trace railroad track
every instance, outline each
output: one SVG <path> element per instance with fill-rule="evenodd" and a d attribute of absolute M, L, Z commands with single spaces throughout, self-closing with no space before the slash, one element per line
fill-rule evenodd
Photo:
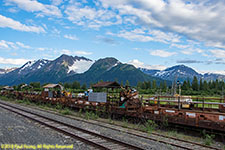
<path fill-rule="evenodd" d="M 172 146 L 184 149 L 191 150 L 201 149 L 202 150 L 219 150 L 221 149 L 205 145 L 195 142 L 185 140 L 176 138 L 174 137 L 164 135 L 156 133 L 151 133 L 150 135 L 144 132 L 139 130 L 135 130 L 132 128 L 126 127 L 124 130 L 124 127 L 120 126 L 120 128 L 115 127 L 115 125 L 111 125 L 102 121 L 89 121 L 81 119 L 76 118 L 74 117 L 64 116 L 55 112 L 41 109 L 38 108 L 39 110 L 48 112 L 49 113 L 53 113 L 67 118 L 72 119 L 79 121 L 85 122 L 86 123 L 95 125 L 114 130 L 128 134 L 136 136 L 142 138 L 148 139 L 152 141 L 156 141 L 162 143 L 172 145 Z M 129 131 L 126 130 L 129 129 Z M 118 126 L 117 124 L 116 126 Z"/>
<path fill-rule="evenodd" d="M 128 129 L 123 127 L 117 128 L 119 127 L 115 127 L 115 125 L 110 125 L 107 123 L 100 121 L 87 121 L 85 120 L 72 117 L 60 115 L 60 114 L 50 111 L 42 110 L 44 109 L 39 109 L 39 110 L 48 112 L 49 113 L 53 113 L 57 115 L 58 115 L 72 119 L 95 125 L 100 126 L 106 128 L 110 128 L 108 129 L 114 130 L 128 134 L 153 141 L 155 141 L 169 145 L 179 148 L 189 150 L 194 150 L 198 149 L 205 150 L 219 150 L 221 149 L 209 146 L 194 142 L 184 140 L 173 137 L 160 134 L 156 133 L 151 133 L 150 135 L 144 132 L 134 130 L 134 129 L 128 127 Z M 1 104 L 5 105 L 5 103 L 0 102 L 0 103 Z M 9 105 L 11 107 L 15 108 L 17 107 Z M 33 112 L 31 112 L 26 110 L 26 112 L 31 113 Z M 137 148 L 135 149 L 140 149 L 141 148 Z M 21 108 L 16 108 L 18 109 L 20 109 Z M 1 105 L 0 106 L 1 107 L 2 107 Z M 136 148 L 132 148 L 134 149 Z"/>
<path fill-rule="evenodd" d="M 72 117 L 67 117 L 73 119 L 80 121 L 84 121 L 83 122 L 107 128 L 132 135 L 142 138 L 149 139 L 149 140 L 158 142 L 171 145 L 178 148 L 189 150 L 197 150 L 195 149 L 202 150 L 219 150 L 221 149 L 209 146 L 194 142 L 190 141 L 188 141 L 176 138 L 169 136 L 164 135 L 156 133 L 151 133 L 150 135 L 144 132 L 137 130 L 139 131 L 136 131 L 132 128 L 127 127 L 127 129 L 125 128 L 125 130 L 123 129 L 116 128 L 113 126 L 106 124 L 108 123 L 102 122 L 100 124 L 98 120 L 98 123 L 95 123 L 81 119 L 79 119 Z M 120 126 L 120 128 L 124 128 L 125 127 Z M 128 128 L 129 130 L 128 132 L 127 130 Z"/>
<path fill-rule="evenodd" d="M 0 107 L 25 117 L 39 123 L 57 131 L 76 139 L 77 139 L 92 146 L 99 149 L 110 150 L 125 150 L 129 149 L 139 150 L 143 150 L 143 149 L 134 145 L 117 140 L 107 136 L 101 135 L 99 133 L 87 130 L 64 123 L 54 119 L 49 118 L 45 116 L 16 107 L 5 103 L 0 102 Z"/>

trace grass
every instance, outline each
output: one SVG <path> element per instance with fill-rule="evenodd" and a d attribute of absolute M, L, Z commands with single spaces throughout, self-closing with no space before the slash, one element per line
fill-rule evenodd
<path fill-rule="evenodd" d="M 140 125 L 140 128 L 141 130 L 146 132 L 150 134 L 155 130 L 158 126 L 155 122 L 151 120 L 147 120 L 143 125 Z"/>
<path fill-rule="evenodd" d="M 205 130 L 203 130 L 202 135 L 203 133 L 204 143 L 204 144 L 209 146 L 213 144 L 214 140 L 213 140 L 215 137 L 215 135 L 211 134 L 212 135 L 207 134 Z"/>
<path fill-rule="evenodd" d="M 91 112 L 86 111 L 85 113 L 85 117 L 84 118 L 88 120 L 90 119 L 95 120 L 97 120 L 99 117 L 97 113 Z"/>
<path fill-rule="evenodd" d="M 68 108 L 66 108 L 60 111 L 60 113 L 64 115 L 71 115 L 72 113 L 70 109 Z"/>

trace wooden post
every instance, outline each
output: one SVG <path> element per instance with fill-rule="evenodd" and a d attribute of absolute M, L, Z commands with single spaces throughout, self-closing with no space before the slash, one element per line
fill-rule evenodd
<path fill-rule="evenodd" d="M 204 107 L 205 99 L 203 96 L 203 104 L 202 108 L 203 106 L 203 110 L 204 112 Z"/>
<path fill-rule="evenodd" d="M 180 96 L 178 96 L 178 110 L 182 109 L 181 108 L 180 101 Z"/>
<path fill-rule="evenodd" d="M 160 97 L 158 95 L 158 107 L 160 107 Z"/>

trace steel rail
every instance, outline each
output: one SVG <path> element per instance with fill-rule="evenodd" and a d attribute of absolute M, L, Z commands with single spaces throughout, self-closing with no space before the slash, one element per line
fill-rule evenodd
<path fill-rule="evenodd" d="M 42 111 L 44 111 L 49 113 L 53 113 L 57 115 L 62 116 L 67 118 L 76 120 L 91 124 L 99 126 L 106 128 L 107 128 L 121 132 L 122 132 L 132 135 L 147 139 L 154 141 L 160 142 L 162 143 L 171 145 L 177 147 L 189 150 L 197 149 L 196 148 L 192 148 L 185 146 L 179 145 L 182 143 L 179 143 L 179 142 L 183 142 L 189 144 L 190 147 L 190 144 L 193 146 L 197 145 L 203 148 L 207 148 L 216 150 L 220 150 L 217 148 L 209 146 L 194 142 L 184 140 L 176 138 L 169 136 L 164 135 L 156 133 L 152 133 L 150 134 L 165 138 L 170 139 L 174 139 L 172 140 L 178 141 L 178 142 L 178 144 L 177 144 L 170 142 L 157 139 L 151 138 L 152 137 L 142 135 L 137 133 L 129 132 L 119 129 L 118 129 L 104 125 L 95 123 L 81 119 L 76 118 L 67 116 L 64 116 L 55 112 L 45 110 L 37 108 Z M 102 121 L 99 122 L 106 124 L 108 124 Z M 126 127 L 129 129 L 132 129 L 133 131 L 133 128 Z M 143 131 L 138 130 L 139 132 L 143 132 L 144 133 Z M 29 110 L 28 112 L 30 112 Z"/>
<path fill-rule="evenodd" d="M 77 127 L 71 125 L 54 119 L 49 118 L 45 116 L 28 111 L 11 105 L 0 102 L 0 107 L 8 110 L 15 113 L 30 119 L 46 126 L 60 132 L 79 140 L 80 140 L 85 143 L 89 143 L 88 144 L 100 149 L 110 150 L 115 148 L 112 147 L 110 148 L 110 144 L 115 146 L 121 146 L 125 148 L 123 149 L 128 149 L 143 150 L 143 148 L 138 147 L 134 145 L 120 141 L 116 139 L 109 137 L 90 131 Z M 65 127 L 71 128 L 90 135 L 93 136 L 97 137 L 106 141 L 105 143 L 103 140 L 103 143 L 97 143 L 97 141 L 92 141 L 93 139 L 90 140 L 84 137 L 80 136 L 77 135 L 62 128 L 62 126 L 56 127 L 58 126 L 50 125 L 52 124 L 51 122 L 55 122 L 54 123 L 63 125 Z M 51 121 L 49 122 L 45 122 L 47 121 L 46 120 Z M 42 120 L 44 117 L 45 121 Z M 34 117 L 34 116 L 38 116 L 39 117 Z"/>

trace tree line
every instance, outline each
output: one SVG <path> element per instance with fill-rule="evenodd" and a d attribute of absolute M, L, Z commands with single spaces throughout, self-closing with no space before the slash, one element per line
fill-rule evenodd
<path fill-rule="evenodd" d="M 181 94 L 184 95 L 211 95 L 209 96 L 218 95 L 223 95 L 223 94 L 225 87 L 225 82 L 222 80 L 208 81 L 200 79 L 199 81 L 195 75 L 192 81 L 188 80 L 190 79 L 184 81 L 181 83 L 173 83 L 173 85 L 167 85 L 166 81 L 161 81 L 160 84 L 156 84 L 156 81 L 154 80 L 152 81 L 138 82 L 136 87 L 141 93 L 150 94 L 155 94 L 156 92 L 165 93 L 174 93 L 174 88 L 176 91 L 176 93 L 179 93 L 179 86 L 181 89 Z"/>
<path fill-rule="evenodd" d="M 160 81 L 159 83 L 155 80 L 150 81 L 138 82 L 136 86 L 135 86 L 141 95 L 142 94 L 170 94 L 179 93 L 179 87 L 181 90 L 181 94 L 184 95 L 201 95 L 205 96 L 222 95 L 225 88 L 225 82 L 222 80 L 208 81 L 200 79 L 200 80 L 195 76 L 191 82 L 188 78 L 188 80 L 186 80 L 181 83 L 173 83 L 173 85 L 167 85 L 167 81 Z M 58 83 L 62 85 L 63 85 L 65 89 L 76 92 L 82 92 L 86 90 L 88 88 L 86 84 L 82 84 L 82 86 L 79 81 L 75 81 L 71 83 L 64 82 L 66 83 Z M 24 83 L 18 85 L 13 86 L 15 90 L 26 90 L 31 89 L 35 91 L 39 91 L 43 90 L 42 86 L 46 85 L 48 83 L 41 85 L 40 82 L 32 82 L 27 86 L 23 87 Z M 124 86 L 128 86 L 130 85 L 128 80 L 127 80 L 124 85 Z M 92 87 L 93 83 L 90 83 L 89 87 Z M 122 83 L 121 81 L 121 86 L 123 86 L 123 81 Z M 102 80 L 98 82 L 103 82 Z"/>

